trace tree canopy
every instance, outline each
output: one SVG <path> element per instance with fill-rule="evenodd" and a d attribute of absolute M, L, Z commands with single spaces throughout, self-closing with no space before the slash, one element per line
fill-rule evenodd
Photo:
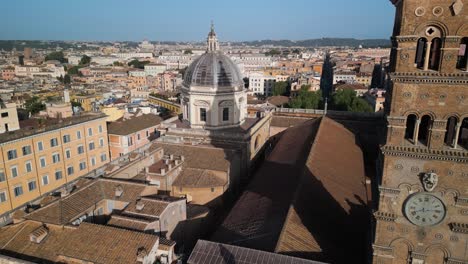
<path fill-rule="evenodd" d="M 282 95 L 286 95 L 288 90 L 288 82 L 280 81 L 276 82 L 275 82 L 273 86 L 272 92 L 274 96 Z"/>
<path fill-rule="evenodd" d="M 290 105 L 291 108 L 315 109 L 318 109 L 320 105 L 322 97 L 320 89 L 319 91 L 309 91 L 310 87 L 310 85 L 302 85 L 297 96 L 291 100 Z"/>
<path fill-rule="evenodd" d="M 88 55 L 83 55 L 83 56 L 80 61 L 79 64 L 82 65 L 88 65 L 91 61 L 91 57 L 87 56 Z"/>
<path fill-rule="evenodd" d="M 190 49 L 188 49 L 184 51 L 184 54 L 193 54 L 192 50 Z"/>
<path fill-rule="evenodd" d="M 282 52 L 276 49 L 272 49 L 272 50 L 265 52 L 265 55 L 270 56 L 280 55 L 281 53 Z"/>
<path fill-rule="evenodd" d="M 41 102 L 39 97 L 35 96 L 34 96 L 31 98 L 26 100 L 25 105 L 26 110 L 32 114 L 35 114 L 43 110 L 45 110 L 46 106 Z"/>
<path fill-rule="evenodd" d="M 140 61 L 136 59 L 133 60 L 128 63 L 128 66 L 141 69 L 144 69 L 144 66 L 150 63 L 150 61 Z"/>
<path fill-rule="evenodd" d="M 332 98 L 331 107 L 334 110 L 344 111 L 359 112 L 373 112 L 372 108 L 364 99 L 357 97 L 356 92 L 350 89 L 344 89 L 340 90 L 333 94 Z"/>
<path fill-rule="evenodd" d="M 65 58 L 64 59 L 64 55 L 62 51 L 58 51 L 60 52 L 53 52 L 47 55 L 46 55 L 45 59 L 46 61 L 51 60 L 56 60 L 62 62 L 60 63 L 65 63 L 69 61 Z"/>
<path fill-rule="evenodd" d="M 79 74 L 79 69 L 83 67 L 80 66 L 75 66 L 71 67 L 67 70 L 68 74 L 72 74 L 76 75 Z"/>

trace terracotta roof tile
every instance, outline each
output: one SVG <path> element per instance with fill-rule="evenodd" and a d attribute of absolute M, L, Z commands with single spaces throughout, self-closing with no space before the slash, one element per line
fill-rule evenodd
<path fill-rule="evenodd" d="M 24 218 L 53 224 L 65 224 L 72 221 L 83 213 L 91 208 L 97 203 L 105 199 L 110 199 L 118 201 L 129 202 L 136 200 L 145 189 L 146 185 L 142 184 L 122 181 L 117 181 L 105 179 L 101 179 L 91 182 L 87 185 L 83 186 L 68 196 L 54 202 L 45 207 L 38 209 Z M 118 197 L 115 196 L 115 191 L 118 186 L 122 186 L 123 190 L 122 196 Z"/>
<path fill-rule="evenodd" d="M 162 118 L 156 115 L 152 114 L 143 114 L 143 115 L 131 118 L 126 120 L 120 119 L 114 122 L 111 122 L 108 126 L 108 134 L 121 135 L 128 135 L 148 128 L 160 124 L 163 120 Z"/>
<path fill-rule="evenodd" d="M 227 174 L 226 172 L 201 169 L 189 168 L 185 168 L 172 184 L 173 186 L 184 187 L 204 188 L 205 187 L 216 187 L 225 186 L 227 183 Z"/>

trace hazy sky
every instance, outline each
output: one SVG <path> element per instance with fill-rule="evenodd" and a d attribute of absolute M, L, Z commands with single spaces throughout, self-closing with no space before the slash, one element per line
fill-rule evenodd
<path fill-rule="evenodd" d="M 291 39 L 295 40 L 326 37 L 381 38 L 389 39 L 393 25 L 394 9 L 389 0 L 206 0 L 2 0 L 0 20 L 0 39 L 43 40 L 140 40 L 145 38 L 152 40 L 192 41 L 204 39 L 209 29 L 210 21 L 214 20 L 216 30 L 221 41 L 275 39 Z"/>

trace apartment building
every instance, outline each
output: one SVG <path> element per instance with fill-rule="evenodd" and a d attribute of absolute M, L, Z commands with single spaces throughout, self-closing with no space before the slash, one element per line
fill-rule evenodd
<path fill-rule="evenodd" d="M 248 94 L 252 95 L 257 94 L 265 95 L 268 96 L 272 95 L 272 91 L 274 84 L 276 80 L 275 76 L 272 76 L 264 75 L 261 73 L 252 73 L 249 77 L 249 90 Z"/>
<path fill-rule="evenodd" d="M 109 132 L 108 130 L 111 160 L 114 160 L 146 145 L 153 139 L 157 138 L 157 134 L 156 129 L 162 121 L 162 118 L 153 114 L 142 114 L 141 112 L 134 115 L 136 116 L 126 116 L 109 124 Z"/>
<path fill-rule="evenodd" d="M 22 206 L 46 194 L 54 191 L 66 184 L 78 178 L 93 172 L 109 162 L 108 152 L 109 153 L 105 115 L 95 113 L 63 119 L 31 119 L 21 130 L 11 134 L 1 134 L 0 139 L 0 215 Z"/>
<path fill-rule="evenodd" d="M 0 100 L 0 133 L 3 133 L 20 129 L 19 124 L 16 107 L 16 103 L 5 103 Z"/>

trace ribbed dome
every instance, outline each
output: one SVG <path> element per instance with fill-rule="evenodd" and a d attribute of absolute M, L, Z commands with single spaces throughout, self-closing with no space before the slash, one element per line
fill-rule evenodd
<path fill-rule="evenodd" d="M 243 87 L 244 85 L 241 73 L 236 65 L 225 55 L 219 52 L 207 52 L 193 61 L 186 71 L 184 78 L 184 86 L 188 87 L 195 86 L 203 86 L 212 88 L 223 87 Z"/>

